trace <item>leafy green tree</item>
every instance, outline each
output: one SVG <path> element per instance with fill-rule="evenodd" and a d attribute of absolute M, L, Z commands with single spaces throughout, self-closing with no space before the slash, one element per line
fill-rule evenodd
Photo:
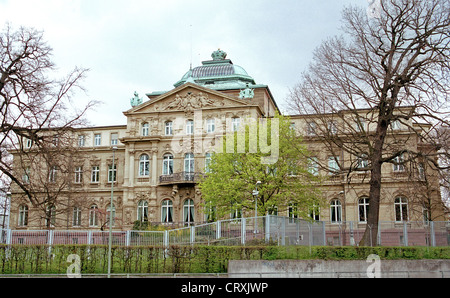
<path fill-rule="evenodd" d="M 224 136 L 219 148 L 223 149 L 212 154 L 211 161 L 208 167 L 207 173 L 199 184 L 204 202 L 206 212 L 219 218 L 231 217 L 253 216 L 255 209 L 255 198 L 253 191 L 257 188 L 258 192 L 256 205 L 258 215 L 273 214 L 289 210 L 290 215 L 306 218 L 314 207 L 322 205 L 323 200 L 317 186 L 321 179 L 308 171 L 308 152 L 301 139 L 290 126 L 290 121 L 288 117 L 278 115 L 270 120 L 254 121 L 246 124 L 237 132 Z M 257 186 L 258 181 L 262 182 Z"/>

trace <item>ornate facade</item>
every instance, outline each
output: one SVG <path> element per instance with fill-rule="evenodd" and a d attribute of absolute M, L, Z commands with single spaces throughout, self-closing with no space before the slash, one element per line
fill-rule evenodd
<path fill-rule="evenodd" d="M 268 86 L 256 83 L 242 67 L 233 64 L 224 51 L 218 50 L 212 54 L 212 60 L 203 61 L 202 65 L 189 70 L 174 86 L 173 90 L 146 94 L 147 100 L 142 100 L 136 92 L 130 101 L 132 108 L 124 112 L 127 123 L 122 126 L 89 127 L 73 129 L 70 133 L 77 150 L 69 159 L 72 166 L 68 171 L 68 179 L 54 206 L 32 206 L 18 187 L 12 188 L 12 206 L 10 227 L 18 229 L 25 228 L 36 229 L 51 226 L 63 229 L 100 229 L 106 224 L 109 212 L 114 212 L 114 229 L 131 229 L 136 221 L 183 225 L 207 221 L 200 205 L 202 200 L 197 184 L 198 179 L 208 165 L 211 149 L 226 132 L 237 130 L 246 120 L 273 116 L 279 111 Z M 344 175 L 330 175 L 330 179 L 322 186 L 329 206 L 312 215 L 317 219 L 331 221 L 364 221 L 368 184 L 367 173 L 361 172 L 350 179 Z M 381 212 L 383 220 L 405 220 L 397 216 L 412 216 L 413 210 L 410 195 L 411 185 L 396 171 L 386 167 L 385 171 L 390 173 L 384 185 L 384 200 Z M 326 160 L 330 157 L 325 147 L 308 131 L 307 123 L 314 115 L 292 116 L 292 124 L 304 138 L 315 158 Z M 33 182 L 33 171 L 18 165 L 15 171 L 24 171 L 23 179 Z M 433 200 L 440 200 L 439 188 L 433 185 Z M 351 157 L 342 155 L 342 161 L 351 163 Z M 409 140 L 410 146 L 420 146 L 417 141 Z M 20 159 L 17 152 L 13 152 L 16 164 Z M 24 144 L 32 149 L 32 144 L 23 139 Z M 56 180 L 57 167 L 51 177 Z M 114 207 L 109 206 L 112 194 Z M 323 174 L 323 169 L 311 169 Z M 288 214 L 287 210 L 278 212 Z"/>

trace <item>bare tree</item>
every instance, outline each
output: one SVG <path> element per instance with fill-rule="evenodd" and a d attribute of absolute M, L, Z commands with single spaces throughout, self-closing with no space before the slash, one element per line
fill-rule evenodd
<path fill-rule="evenodd" d="M 13 171 L 11 156 L 8 151 L 14 150 L 23 152 L 23 145 L 26 140 L 30 141 L 36 149 L 46 149 L 52 141 L 43 137 L 42 130 L 57 127 L 61 130 L 79 125 L 83 120 L 82 116 L 95 102 L 89 102 L 85 107 L 76 107 L 71 101 L 74 90 L 84 90 L 79 84 L 86 74 L 86 69 L 75 68 L 65 77 L 61 79 L 55 79 L 55 66 L 51 59 L 52 55 L 52 48 L 44 41 L 43 33 L 31 28 L 20 28 L 15 32 L 8 23 L 0 36 L 0 171 L 10 178 L 25 194 L 29 202 L 36 207 L 43 203 L 38 201 L 29 186 L 21 178 L 22 172 Z"/>
<path fill-rule="evenodd" d="M 379 217 L 382 171 L 382 164 L 387 163 L 400 166 L 409 160 L 420 159 L 440 170 L 444 168 L 439 162 L 440 156 L 446 152 L 439 151 L 435 130 L 442 123 L 449 125 L 449 82 L 450 2 L 446 0 L 382 0 L 376 17 L 367 14 L 365 9 L 353 7 L 343 9 L 343 35 L 330 38 L 322 43 L 315 51 L 313 60 L 307 71 L 303 73 L 299 84 L 292 89 L 289 102 L 291 107 L 302 114 L 328 115 L 321 118 L 322 140 L 330 150 L 342 150 L 350 155 L 358 156 L 367 160 L 363 168 L 370 172 L 369 207 L 366 231 L 360 245 L 375 244 Z M 330 126 L 324 123 L 336 119 L 343 130 L 337 134 L 331 133 Z M 414 139 L 418 142 L 428 144 L 430 149 L 425 151 L 413 146 L 405 146 Z M 409 133 L 396 137 L 392 130 L 401 125 Z M 348 173 L 357 169 L 357 162 L 351 166 L 341 165 L 341 171 Z"/>

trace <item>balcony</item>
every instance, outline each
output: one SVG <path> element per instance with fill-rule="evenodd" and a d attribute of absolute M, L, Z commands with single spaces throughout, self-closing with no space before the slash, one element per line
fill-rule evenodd
<path fill-rule="evenodd" d="M 174 173 L 170 175 L 161 175 L 159 178 L 159 183 L 163 185 L 175 184 L 184 183 L 195 183 L 199 182 L 201 177 L 202 177 L 202 173 L 196 172 L 177 172 L 179 173 Z"/>

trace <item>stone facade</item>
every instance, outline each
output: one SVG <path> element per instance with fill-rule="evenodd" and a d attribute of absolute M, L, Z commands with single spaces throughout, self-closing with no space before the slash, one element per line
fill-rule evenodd
<path fill-rule="evenodd" d="M 147 100 L 142 102 L 136 96 L 131 100 L 132 108 L 124 113 L 127 125 L 119 126 L 91 127 L 72 129 L 69 134 L 76 148 L 75 153 L 66 159 L 72 166 L 67 172 L 67 180 L 60 192 L 53 214 L 45 213 L 43 207 L 31 205 L 17 186 L 12 187 L 12 208 L 10 226 L 15 229 L 37 229 L 51 227 L 63 229 L 99 229 L 106 226 L 112 193 L 114 204 L 114 229 L 131 229 L 136 221 L 148 220 L 149 222 L 182 225 L 198 223 L 206 220 L 200 205 L 202 201 L 201 194 L 197 186 L 198 179 L 205 170 L 212 147 L 218 142 L 225 133 L 235 130 L 249 118 L 254 119 L 274 116 L 278 108 L 268 86 L 257 84 L 241 67 L 235 66 L 220 50 L 213 53 L 213 60 L 204 61 L 202 66 L 189 71 L 175 85 L 174 90 L 147 94 Z M 362 171 L 350 175 L 328 175 L 327 169 L 316 169 L 318 173 L 327 175 L 329 179 L 322 185 L 328 206 L 320 210 L 315 219 L 330 221 L 360 221 L 364 219 L 365 202 L 360 200 L 368 196 L 368 172 Z M 383 182 L 383 194 L 381 210 L 381 220 L 396 221 L 399 215 L 408 216 L 408 220 L 422 220 L 423 209 L 415 208 L 412 190 L 415 185 L 405 171 L 394 171 L 391 164 L 386 164 L 384 171 L 387 177 Z M 307 129 L 307 121 L 316 115 L 298 115 L 291 118 L 292 124 L 305 141 L 314 157 L 326 162 L 330 155 L 323 143 Z M 19 163 L 19 151 L 13 152 L 17 172 L 26 170 Z M 439 201 L 440 197 L 438 185 L 433 183 L 432 200 Z M 354 162 L 353 157 L 339 151 L 343 164 Z M 426 146 L 411 138 L 407 138 L 407 146 Z M 32 172 L 23 176 L 32 181 Z M 281 214 L 287 215 L 288 210 L 279 210 Z M 113 159 L 116 170 L 114 175 L 112 169 Z M 52 217 L 51 224 L 47 224 L 49 215 Z M 406 129 L 397 132 L 407 134 Z M 435 215 L 435 219 L 444 219 Z"/>

